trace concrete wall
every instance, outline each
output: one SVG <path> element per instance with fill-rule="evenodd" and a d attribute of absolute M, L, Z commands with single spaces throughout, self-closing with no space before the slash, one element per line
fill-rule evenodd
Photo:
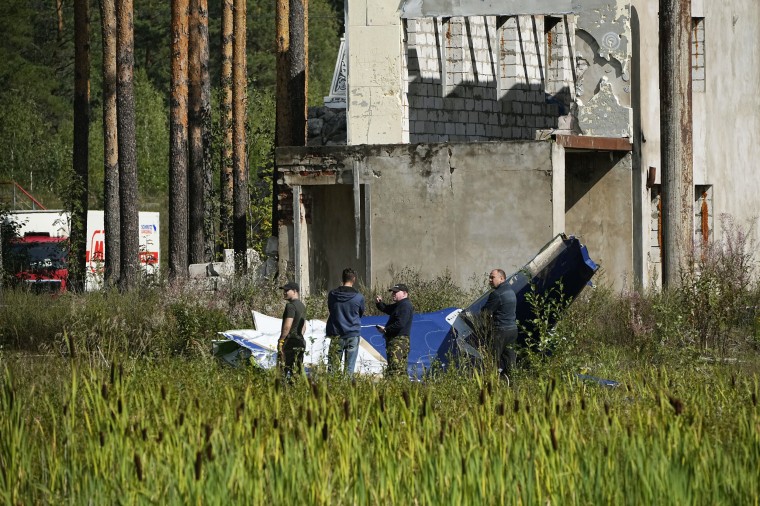
<path fill-rule="evenodd" d="M 402 33 L 397 1 L 383 0 L 351 0 L 348 4 L 346 22 L 348 62 L 347 143 L 351 145 L 374 143 L 401 143 L 403 138 L 402 119 L 403 114 L 401 89 Z"/>
<path fill-rule="evenodd" d="M 352 267 L 357 273 L 360 283 L 368 283 L 369 279 L 365 269 L 366 263 L 364 235 L 364 227 L 360 224 L 359 235 L 359 254 L 357 259 L 356 243 L 357 233 L 354 217 L 353 185 L 343 184 L 304 187 L 311 196 L 311 220 L 308 237 L 309 249 L 309 268 L 312 290 L 325 290 L 340 284 L 342 271 L 347 267 Z"/>
<path fill-rule="evenodd" d="M 521 266 L 558 232 L 555 201 L 563 202 L 563 196 L 555 195 L 556 188 L 553 163 L 564 163 L 555 156 L 555 145 L 550 142 L 523 142 L 515 141 L 470 144 L 400 145 L 364 146 L 340 149 L 327 147 L 278 150 L 278 163 L 287 185 L 300 185 L 309 218 L 310 280 L 314 287 L 335 285 L 339 272 L 348 265 L 358 266 L 365 283 L 371 280 L 371 286 L 384 286 L 395 280 L 392 276 L 406 268 L 417 270 L 425 277 L 433 277 L 448 269 L 456 283 L 469 287 L 475 275 L 481 281 L 488 270 L 498 266 L 511 273 Z M 355 261 L 356 231 L 352 224 L 353 208 L 351 167 L 358 163 L 362 189 L 362 228 L 368 228 L 368 240 L 364 239 L 364 230 L 358 235 L 361 248 L 369 247 L 370 256 Z M 280 231 L 281 237 L 293 236 L 287 232 L 293 226 L 285 224 Z M 286 248 L 280 250 L 281 257 L 292 253 L 293 247 Z"/>
<path fill-rule="evenodd" d="M 705 77 L 693 87 L 694 185 L 712 186 L 710 199 L 714 239 L 721 240 L 724 232 L 720 217 L 724 214 L 732 216 L 736 222 L 743 225 L 760 216 L 760 182 L 754 162 L 760 155 L 760 145 L 755 138 L 760 125 L 760 96 L 756 93 L 757 79 L 748 78 L 748 71 L 752 76 L 760 66 L 760 48 L 754 44 L 745 44 L 742 38 L 745 33 L 753 33 L 760 22 L 760 3 L 755 0 L 732 0 L 725 2 L 709 2 L 705 0 L 692 0 L 692 17 L 704 18 L 703 66 L 697 65 L 697 78 Z M 633 105 L 636 112 L 634 143 L 636 150 L 633 167 L 634 237 L 634 255 L 639 261 L 644 286 L 660 284 L 658 250 L 649 230 L 656 221 L 657 188 L 650 190 L 645 187 L 646 173 L 650 165 L 657 170 L 656 184 L 661 182 L 659 93 L 658 44 L 658 2 L 654 0 L 631 0 L 631 30 L 634 49 L 633 60 Z M 756 237 L 760 237 L 760 221 L 749 228 Z M 701 232 L 695 229 L 695 238 Z"/>
<path fill-rule="evenodd" d="M 574 1 L 571 15 L 557 5 L 535 14 L 540 5 L 533 0 L 485 3 L 477 1 L 412 3 L 389 0 L 354 0 L 349 3 L 347 21 L 348 67 L 348 144 L 472 141 L 545 138 L 543 132 L 557 129 L 598 136 L 627 137 L 631 135 L 630 80 L 631 36 L 627 2 L 604 0 Z M 419 15 L 400 17 L 413 3 Z M 576 86 L 582 99 L 574 104 Z M 429 14 L 447 8 L 448 14 Z"/>
<path fill-rule="evenodd" d="M 568 53 L 564 28 L 573 24 L 558 23 L 546 33 L 544 16 L 524 16 L 506 17 L 487 16 L 470 18 L 460 17 L 413 19 L 405 20 L 405 89 L 408 114 L 404 118 L 409 142 L 481 141 L 503 139 L 536 139 L 540 131 L 558 127 L 560 113 L 567 116 L 570 107 L 564 103 L 571 94 L 564 67 L 570 68 L 570 59 L 557 57 Z M 546 55 L 549 46 L 552 57 Z"/>
<path fill-rule="evenodd" d="M 586 245 L 594 261 L 601 266 L 601 276 L 596 280 L 618 288 L 634 285 L 635 275 L 633 268 L 633 248 L 631 240 L 633 233 L 633 212 L 631 198 L 631 154 L 589 153 L 570 153 L 566 155 L 565 203 L 567 232 L 579 237 L 582 243 Z"/>
<path fill-rule="evenodd" d="M 480 276 L 496 266 L 511 272 L 522 266 L 553 236 L 552 221 L 552 172 L 550 143 L 516 143 L 451 144 L 418 146 L 400 150 L 392 156 L 373 159 L 371 164 L 375 179 L 371 186 L 372 196 L 371 216 L 373 241 L 372 248 L 373 279 L 381 284 L 390 281 L 392 273 L 406 267 L 417 269 L 425 276 L 434 276 L 446 269 L 450 270 L 455 281 L 463 286 L 470 285 L 473 276 Z"/>

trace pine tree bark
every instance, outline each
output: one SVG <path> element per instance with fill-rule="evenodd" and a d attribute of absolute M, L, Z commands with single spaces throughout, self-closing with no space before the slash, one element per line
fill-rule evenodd
<path fill-rule="evenodd" d="M 89 4 L 88 0 L 74 0 L 74 44 L 75 48 L 74 81 L 73 176 L 70 185 L 69 197 L 70 201 L 70 248 L 68 261 L 69 267 L 69 288 L 80 293 L 85 287 L 86 263 L 86 246 L 88 197 L 89 155 L 88 147 L 90 114 L 89 110 L 90 104 Z"/>
<path fill-rule="evenodd" d="M 190 0 L 189 41 L 189 151 L 189 263 L 202 263 L 211 261 L 211 249 L 209 240 L 212 236 L 207 229 L 211 221 L 207 214 L 207 203 L 210 203 L 210 168 L 207 158 L 209 150 L 210 87 L 208 69 L 208 9 L 206 0 Z"/>
<path fill-rule="evenodd" d="M 246 40 L 246 0 L 235 0 L 234 4 L 233 29 L 234 33 L 233 54 L 233 201 L 233 239 L 235 258 L 235 268 L 236 274 L 241 275 L 247 273 L 247 215 L 249 204 L 246 132 L 247 87 Z"/>
<path fill-rule="evenodd" d="M 188 41 L 189 5 L 188 0 L 172 0 L 172 48 L 170 118 L 169 228 L 169 281 L 187 278 L 188 274 Z"/>
<path fill-rule="evenodd" d="M 132 0 L 117 0 L 116 7 L 117 31 L 117 128 L 119 167 L 119 206 L 121 218 L 120 235 L 120 272 L 119 285 L 122 290 L 130 290 L 137 287 L 139 280 L 139 238 L 137 169 L 135 127 L 134 71 L 134 17 Z"/>
<path fill-rule="evenodd" d="M 308 56 L 308 0 L 277 0 L 276 15 L 276 59 L 277 73 L 275 146 L 305 146 L 307 138 L 307 110 Z M 279 178 L 279 169 L 275 166 L 273 181 L 273 202 L 272 217 L 273 235 L 277 235 L 277 229 L 279 218 L 277 197 L 279 190 L 277 182 Z"/>
<path fill-rule="evenodd" d="M 221 47 L 222 57 L 220 83 L 222 96 L 221 103 L 220 123 L 222 139 L 221 154 L 220 189 L 220 226 L 219 241 L 222 249 L 231 248 L 233 233 L 232 226 L 233 193 L 232 114 L 232 80 L 233 36 L 233 0 L 222 0 Z"/>
<path fill-rule="evenodd" d="M 105 247 L 104 280 L 107 285 L 112 284 L 119 279 L 120 265 L 119 173 L 118 160 L 116 85 L 116 29 L 115 0 L 100 0 L 102 43 L 103 91 L 103 126 L 104 148 L 104 211 Z"/>
<path fill-rule="evenodd" d="M 64 28 L 63 2 L 64 0 L 56 0 L 56 5 L 57 27 L 57 39 L 59 42 L 62 40 Z"/>

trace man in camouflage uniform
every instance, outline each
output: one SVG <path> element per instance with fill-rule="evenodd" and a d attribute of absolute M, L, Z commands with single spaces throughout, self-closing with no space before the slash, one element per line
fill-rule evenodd
<path fill-rule="evenodd" d="M 386 342 L 386 352 L 388 365 L 386 372 L 388 376 L 402 375 L 407 373 L 407 366 L 410 347 L 410 340 L 413 312 L 413 307 L 408 295 L 407 285 L 399 283 L 390 288 L 394 304 L 385 304 L 380 296 L 376 296 L 376 308 L 390 316 L 385 326 L 377 326 L 380 333 L 384 335 Z"/>

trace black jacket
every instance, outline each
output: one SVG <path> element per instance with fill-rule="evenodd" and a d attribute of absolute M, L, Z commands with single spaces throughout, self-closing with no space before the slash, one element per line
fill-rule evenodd
<path fill-rule="evenodd" d="M 385 338 L 391 338 L 401 336 L 410 336 L 411 332 L 413 312 L 413 307 L 409 298 L 405 298 L 398 302 L 391 304 L 386 304 L 382 302 L 377 302 L 376 307 L 383 312 L 390 315 L 385 327 Z"/>
<path fill-rule="evenodd" d="M 494 327 L 498 329 L 513 329 L 517 327 L 516 322 L 516 297 L 515 292 L 511 289 L 506 281 L 504 281 L 490 293 L 482 311 L 490 313 L 492 315 Z"/>

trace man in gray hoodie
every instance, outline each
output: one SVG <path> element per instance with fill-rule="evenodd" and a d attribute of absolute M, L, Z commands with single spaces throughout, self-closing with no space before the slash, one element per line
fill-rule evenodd
<path fill-rule="evenodd" d="M 365 300 L 362 294 L 352 286 L 356 283 L 356 272 L 350 268 L 345 268 L 342 274 L 342 285 L 330 291 L 328 297 L 328 305 L 329 315 L 326 326 L 326 334 L 330 342 L 328 354 L 328 370 L 335 373 L 340 367 L 341 359 L 344 359 L 345 370 L 349 375 L 353 375 L 359 348 L 361 323 L 360 319 L 363 315 L 365 310 Z"/>

